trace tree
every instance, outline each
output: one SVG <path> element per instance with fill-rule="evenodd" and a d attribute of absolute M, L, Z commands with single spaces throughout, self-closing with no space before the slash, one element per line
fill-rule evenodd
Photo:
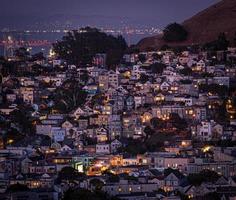
<path fill-rule="evenodd" d="M 229 42 L 226 38 L 226 37 L 225 33 L 220 33 L 217 40 L 207 43 L 204 45 L 204 49 L 214 51 L 220 51 L 227 50 L 228 46 L 229 46 Z"/>
<path fill-rule="evenodd" d="M 171 49 L 171 47 L 165 44 L 163 45 L 162 45 L 160 49 L 161 51 L 165 51 Z"/>
<path fill-rule="evenodd" d="M 129 48 L 126 49 L 125 53 L 128 54 L 139 54 L 140 53 L 140 49 L 136 47 L 138 46 L 136 45 L 130 45 Z"/>
<path fill-rule="evenodd" d="M 188 79 L 183 79 L 185 80 L 180 80 L 181 84 L 192 84 L 192 81 Z"/>
<path fill-rule="evenodd" d="M 117 198 L 115 197 L 111 197 L 109 196 L 105 193 L 101 191 L 96 191 L 92 192 L 88 190 L 84 189 L 68 189 L 64 194 L 64 196 L 62 200 L 117 200 Z"/>
<path fill-rule="evenodd" d="M 107 54 L 106 62 L 108 66 L 117 65 L 120 61 L 127 47 L 127 44 L 122 36 L 115 37 L 111 35 L 108 35 L 102 32 L 95 28 L 86 27 L 81 29 L 78 31 L 75 30 L 70 32 L 59 41 L 57 43 L 53 44 L 54 50 L 59 56 L 61 58 L 66 60 L 69 64 L 73 64 L 83 66 L 87 65 L 92 63 L 92 58 L 98 53 L 103 53 Z"/>
<path fill-rule="evenodd" d="M 151 119 L 150 122 L 153 128 L 156 129 L 161 129 L 165 127 L 165 123 L 161 120 L 162 119 L 156 118 L 155 117 Z"/>
<path fill-rule="evenodd" d="M 200 75 L 204 78 L 213 78 L 214 76 L 214 74 L 207 72 L 205 72 Z"/>
<path fill-rule="evenodd" d="M 214 192 L 212 192 L 205 194 L 203 197 L 203 199 L 210 200 L 221 200 L 222 199 L 218 193 Z"/>
<path fill-rule="evenodd" d="M 152 73 L 158 74 L 162 74 L 164 69 L 166 68 L 166 65 L 162 63 L 158 62 L 156 63 L 155 63 L 150 66 Z"/>
<path fill-rule="evenodd" d="M 187 179 L 191 185 L 197 186 L 201 185 L 202 181 L 203 183 L 203 179 L 200 175 L 199 177 L 199 174 L 189 174 L 187 178 Z"/>
<path fill-rule="evenodd" d="M 102 174 L 107 176 L 107 181 L 109 182 L 116 183 L 120 181 L 120 179 L 119 175 L 115 174 L 114 174 L 109 170 L 108 169 L 104 171 L 103 170 Z"/>
<path fill-rule="evenodd" d="M 30 189 L 25 185 L 23 185 L 18 183 L 16 184 L 11 185 L 7 188 L 7 192 L 9 193 L 20 192 L 24 191 L 28 191 Z"/>
<path fill-rule="evenodd" d="M 31 59 L 32 61 L 43 60 L 45 59 L 44 54 L 42 52 L 38 52 L 40 53 L 33 54 Z"/>
<path fill-rule="evenodd" d="M 225 33 L 220 33 L 218 37 L 217 44 L 216 42 L 217 48 L 217 50 L 227 50 L 228 46 L 229 46 L 229 42 L 226 38 L 226 37 Z"/>
<path fill-rule="evenodd" d="M 197 174 L 189 174 L 187 178 L 190 184 L 197 186 L 202 184 L 204 182 L 211 182 L 213 183 L 217 181 L 220 176 L 214 171 L 208 170 L 204 170 L 199 173 Z"/>
<path fill-rule="evenodd" d="M 215 110 L 215 114 L 214 116 L 217 122 L 227 122 L 227 112 L 226 107 L 227 101 L 225 100 L 223 100 L 223 103 L 217 106 L 217 108 Z"/>
<path fill-rule="evenodd" d="M 85 83 L 89 80 L 89 76 L 87 71 L 84 71 L 80 76 L 80 80 Z"/>
<path fill-rule="evenodd" d="M 104 182 L 97 178 L 95 178 L 91 180 L 90 183 L 91 185 L 95 187 L 95 190 L 101 190 L 103 185 L 104 185 Z"/>
<path fill-rule="evenodd" d="M 164 146 L 164 142 L 167 141 L 171 141 L 174 135 L 173 134 L 169 134 L 165 132 L 163 132 L 159 131 L 155 133 L 145 140 L 145 145 L 148 151 L 153 152 L 158 151 L 162 151 Z"/>
<path fill-rule="evenodd" d="M 184 67 L 186 68 L 180 70 L 179 72 L 185 76 L 191 76 L 192 74 L 192 69 L 188 67 Z"/>
<path fill-rule="evenodd" d="M 150 136 L 154 134 L 155 132 L 150 126 L 146 126 L 144 129 L 144 133 L 148 136 Z"/>
<path fill-rule="evenodd" d="M 140 77 L 139 81 L 143 84 L 147 82 L 149 80 L 149 76 L 145 74 L 142 73 L 140 76 Z"/>
<path fill-rule="evenodd" d="M 99 93 L 95 95 L 92 97 L 91 103 L 93 106 L 97 104 L 102 105 L 104 105 L 104 102 L 106 99 L 105 95 L 101 93 Z"/>
<path fill-rule="evenodd" d="M 157 191 L 158 194 L 162 194 L 163 196 L 167 196 L 167 192 L 163 189 L 161 188 L 160 187 Z"/>
<path fill-rule="evenodd" d="M 64 180 L 69 180 L 69 181 L 78 179 L 79 178 L 84 178 L 85 176 L 85 174 L 81 173 L 78 172 L 78 171 L 71 167 L 66 167 L 62 168 L 60 172 L 58 174 L 58 179 L 59 181 Z"/>
<path fill-rule="evenodd" d="M 167 42 L 178 42 L 185 41 L 187 39 L 188 33 L 183 26 L 177 23 L 171 23 L 173 24 L 169 24 L 164 30 L 164 32 L 163 39 Z"/>
<path fill-rule="evenodd" d="M 224 85 L 214 84 L 206 85 L 208 84 L 202 84 L 200 85 L 199 86 L 199 90 L 202 92 L 208 92 L 214 94 L 212 95 L 216 94 L 220 96 L 221 97 L 223 97 L 227 95 L 229 90 L 228 91 L 228 87 Z"/>
<path fill-rule="evenodd" d="M 120 181 L 120 177 L 117 175 L 110 173 L 108 176 L 108 180 L 106 181 L 114 183 L 116 182 L 116 183 Z"/>
<path fill-rule="evenodd" d="M 183 130 L 187 128 L 187 122 L 183 119 L 176 113 L 171 113 L 169 117 L 169 123 L 172 123 L 173 126 L 178 129 Z"/>
<path fill-rule="evenodd" d="M 143 63 L 146 61 L 146 56 L 143 54 L 139 54 L 138 57 L 139 61 Z"/>
<path fill-rule="evenodd" d="M 202 176 L 204 181 L 207 182 L 212 182 L 212 183 L 216 182 L 219 178 L 220 177 L 218 173 L 214 171 L 210 170 L 203 170 L 200 172 L 200 176 Z"/>
<path fill-rule="evenodd" d="M 107 42 L 106 47 L 105 53 L 107 54 L 106 63 L 109 68 L 114 70 L 116 65 L 120 63 L 127 48 L 127 44 L 124 38 L 120 35 L 117 38 L 117 39 L 113 36 L 109 36 L 109 42 Z"/>
<path fill-rule="evenodd" d="M 236 47 L 236 31 L 234 34 L 233 43 L 233 47 Z"/>
<path fill-rule="evenodd" d="M 122 151 L 120 152 L 124 152 L 132 155 L 142 154 L 146 152 L 147 150 L 145 144 L 143 144 L 140 140 L 136 140 L 130 139 L 128 140 L 128 144 L 124 147 L 120 149 Z"/>
<path fill-rule="evenodd" d="M 28 107 L 23 105 L 18 106 L 18 109 L 16 109 L 10 113 L 10 117 L 13 123 L 18 124 L 19 126 L 25 134 L 30 134 L 34 133 L 34 125 L 31 123 L 33 122 L 31 118 L 30 113 L 33 112 L 33 108 L 32 107 Z"/>
<path fill-rule="evenodd" d="M 162 57 L 163 56 L 156 53 L 153 53 L 152 56 L 153 59 L 156 60 L 161 60 Z"/>
<path fill-rule="evenodd" d="M 85 103 L 87 96 L 87 92 L 82 89 L 82 87 L 79 82 L 73 79 L 70 79 L 65 82 L 62 87 L 57 89 L 55 93 L 54 94 L 53 93 L 51 98 L 53 99 L 55 103 L 55 107 L 58 111 L 63 112 L 69 112 L 77 108 Z"/>
<path fill-rule="evenodd" d="M 17 49 L 16 49 L 14 53 L 14 54 L 18 59 L 23 61 L 27 60 L 30 54 L 29 53 L 25 47 L 21 47 Z"/>

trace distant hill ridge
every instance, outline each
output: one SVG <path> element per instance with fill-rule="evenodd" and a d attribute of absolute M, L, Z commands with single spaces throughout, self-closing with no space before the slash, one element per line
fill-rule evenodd
<path fill-rule="evenodd" d="M 189 34 L 188 38 L 186 41 L 178 43 L 167 43 L 163 41 L 161 35 L 145 38 L 138 43 L 138 47 L 141 49 L 154 48 L 159 48 L 163 45 L 166 44 L 175 46 L 178 45 L 204 44 L 205 43 L 216 40 L 219 34 L 223 32 L 225 33 L 227 38 L 232 41 L 235 35 L 236 31 L 236 0 L 223 0 L 218 3 L 200 12 L 194 16 L 187 20 L 181 24 L 188 30 Z"/>

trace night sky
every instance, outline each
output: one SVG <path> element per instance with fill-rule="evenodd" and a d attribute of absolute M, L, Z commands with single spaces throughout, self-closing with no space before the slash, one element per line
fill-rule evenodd
<path fill-rule="evenodd" d="M 86 18 L 86 23 L 89 23 L 90 18 L 97 18 L 92 20 L 94 24 L 99 23 L 103 24 L 109 23 L 115 26 L 124 19 L 130 23 L 149 26 L 156 26 L 162 27 L 174 21 L 180 22 L 186 19 L 207 7 L 219 1 L 220 0 L 1 0 L 0 13 L 1 20 L 0 21 L 0 27 L 12 27 L 16 26 L 18 29 L 22 24 L 22 27 L 38 21 L 46 21 L 53 18 L 53 20 L 62 15 L 65 19 L 75 18 L 80 16 L 81 21 Z"/>

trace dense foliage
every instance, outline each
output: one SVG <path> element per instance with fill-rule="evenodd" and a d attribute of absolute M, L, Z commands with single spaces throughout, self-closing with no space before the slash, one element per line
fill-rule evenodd
<path fill-rule="evenodd" d="M 72 181 L 77 179 L 84 178 L 85 176 L 85 174 L 79 172 L 73 168 L 71 167 L 65 167 L 58 173 L 58 177 L 57 179 L 60 183 L 63 180 L 67 180 Z"/>
<path fill-rule="evenodd" d="M 185 67 L 185 68 L 180 70 L 179 72 L 185 76 L 191 76 L 192 74 L 192 69 L 189 67 Z"/>
<path fill-rule="evenodd" d="M 18 183 L 16 184 L 11 185 L 7 188 L 7 192 L 11 193 L 18 192 L 28 191 L 30 189 L 25 185 L 23 185 Z"/>
<path fill-rule="evenodd" d="M 188 178 L 189 183 L 193 185 L 200 185 L 204 182 L 212 182 L 212 183 L 216 181 L 217 181 L 220 176 L 215 172 L 210 170 L 204 170 L 199 173 L 197 174 L 189 174 L 187 178 Z"/>
<path fill-rule="evenodd" d="M 185 41 L 187 39 L 188 35 L 188 33 L 183 26 L 177 23 L 171 23 L 173 24 L 169 24 L 164 30 L 164 32 L 163 39 L 167 42 L 178 42 Z"/>
<path fill-rule="evenodd" d="M 219 34 L 218 39 L 214 41 L 208 43 L 204 45 L 204 49 L 209 50 L 216 51 L 227 50 L 228 47 L 230 43 L 229 42 L 226 38 L 226 35 L 224 33 L 220 33 L 222 34 Z"/>
<path fill-rule="evenodd" d="M 87 92 L 82 89 L 82 87 L 79 82 L 74 79 L 70 79 L 70 80 L 65 81 L 62 86 L 63 87 L 58 88 L 52 96 L 51 98 L 53 99 L 54 103 L 54 108 L 60 112 L 69 112 L 77 108 L 85 103 L 86 101 L 87 96 Z"/>
<path fill-rule="evenodd" d="M 199 85 L 199 90 L 202 92 L 207 92 L 212 94 L 213 95 L 218 95 L 222 97 L 226 96 L 228 93 L 228 87 L 224 85 L 212 84 L 208 85 L 206 84 L 203 84 Z"/>
<path fill-rule="evenodd" d="M 69 64 L 73 64 L 82 66 L 88 64 L 92 63 L 92 58 L 98 53 L 103 53 L 107 54 L 106 63 L 110 67 L 119 63 L 127 47 L 127 44 L 122 36 L 115 37 L 111 35 L 108 35 L 102 32 L 95 28 L 86 27 L 77 31 L 75 30 L 70 32 L 59 41 L 53 45 L 55 51 L 61 58 L 66 60 Z"/>
<path fill-rule="evenodd" d="M 111 197 L 107 195 L 107 194 L 100 191 L 91 192 L 91 191 L 83 189 L 79 189 L 73 190 L 74 189 L 69 189 L 64 195 L 63 200 L 114 200 L 118 199 L 115 197 Z"/>
<path fill-rule="evenodd" d="M 160 62 L 155 62 L 157 63 L 153 63 L 150 67 L 151 71 L 153 72 L 151 73 L 158 74 L 162 74 L 165 69 L 166 69 L 166 65 Z"/>

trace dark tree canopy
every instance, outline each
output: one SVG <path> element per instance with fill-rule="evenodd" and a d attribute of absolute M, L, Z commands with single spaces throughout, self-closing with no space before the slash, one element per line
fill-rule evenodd
<path fill-rule="evenodd" d="M 235 32 L 233 40 L 233 42 L 232 46 L 235 47 L 236 47 L 236 32 Z"/>
<path fill-rule="evenodd" d="M 139 61 L 143 63 L 146 61 L 146 57 L 145 54 L 139 54 L 138 57 Z"/>
<path fill-rule="evenodd" d="M 230 43 L 229 42 L 226 37 L 225 33 L 220 33 L 217 40 L 210 42 L 204 45 L 204 49 L 214 51 L 220 51 L 227 50 L 228 47 Z"/>
<path fill-rule="evenodd" d="M 162 46 L 161 46 L 160 50 L 163 51 L 165 51 L 171 49 L 171 47 L 165 44 Z"/>
<path fill-rule="evenodd" d="M 45 59 L 44 54 L 42 52 L 38 52 L 40 53 L 33 54 L 31 59 L 32 61 L 43 60 Z"/>
<path fill-rule="evenodd" d="M 29 53 L 25 47 L 21 47 L 19 48 L 14 51 L 14 55 L 20 60 L 27 60 L 30 54 Z"/>
<path fill-rule="evenodd" d="M 223 97 L 227 95 L 228 93 L 228 87 L 224 85 L 214 84 L 206 85 L 208 84 L 202 84 L 200 85 L 199 86 L 199 90 L 202 92 L 209 92 L 213 94 L 214 95 L 220 95 L 218 96 Z"/>
<path fill-rule="evenodd" d="M 155 117 L 151 119 L 150 122 L 153 128 L 156 129 L 160 129 L 165 127 L 165 123 L 163 122 L 164 121 L 158 118 Z"/>
<path fill-rule="evenodd" d="M 226 37 L 225 33 L 220 33 L 222 34 L 219 34 L 217 42 L 217 49 L 220 50 L 227 50 L 228 46 L 229 46 L 229 42 Z"/>
<path fill-rule="evenodd" d="M 53 45 L 54 51 L 58 54 L 60 58 L 65 59 L 69 64 L 82 65 L 91 64 L 93 56 L 98 53 L 103 53 L 107 54 L 106 63 L 109 67 L 115 65 L 119 63 L 127 47 L 125 39 L 121 36 L 115 37 L 102 32 L 95 28 L 86 27 L 79 30 L 79 31 L 75 30 L 70 32 L 59 41 Z"/>
<path fill-rule="evenodd" d="M 74 79 L 67 79 L 69 80 L 65 81 L 62 87 L 57 89 L 53 94 L 51 97 L 55 103 L 54 108 L 60 112 L 69 112 L 77 108 L 85 103 L 87 97 L 87 93 L 86 91 L 82 89 L 82 87 L 79 82 Z"/>
<path fill-rule="evenodd" d="M 199 173 L 197 174 L 189 174 L 187 178 L 190 184 L 195 185 L 200 185 L 204 182 L 210 182 L 215 183 L 213 182 L 217 181 L 220 176 L 214 171 L 208 170 L 204 170 Z"/>
<path fill-rule="evenodd" d="M 91 180 L 90 183 L 91 185 L 95 187 L 96 190 L 101 190 L 104 184 L 104 182 L 97 178 L 95 178 Z"/>
<path fill-rule="evenodd" d="M 169 117 L 169 123 L 170 123 L 176 128 L 180 130 L 185 130 L 187 128 L 187 124 L 186 120 L 181 118 L 177 113 L 171 113 Z"/>
<path fill-rule="evenodd" d="M 147 135 L 152 135 L 156 132 L 149 126 L 146 126 L 144 129 L 144 133 Z"/>
<path fill-rule="evenodd" d="M 73 168 L 71 167 L 64 167 L 58 174 L 58 179 L 59 181 L 64 180 L 76 180 L 76 179 L 85 177 L 85 174 L 79 172 Z"/>
<path fill-rule="evenodd" d="M 184 67 L 186 68 L 180 70 L 179 72 L 185 76 L 191 76 L 192 74 L 192 69 L 188 67 Z"/>
<path fill-rule="evenodd" d="M 19 124 L 19 126 L 24 134 L 30 134 L 34 133 L 34 127 L 32 123 L 32 119 L 30 117 L 30 113 L 34 110 L 30 107 L 21 105 L 18 107 L 20 109 L 16 109 L 10 113 L 10 117 L 13 123 Z"/>
<path fill-rule="evenodd" d="M 164 70 L 166 67 L 166 65 L 162 63 L 158 62 L 155 63 L 150 66 L 152 73 L 157 74 L 162 74 Z"/>
<path fill-rule="evenodd" d="M 23 185 L 18 183 L 16 184 L 11 185 L 7 188 L 7 192 L 11 193 L 18 192 L 27 191 L 30 189 L 25 185 Z"/>
<path fill-rule="evenodd" d="M 143 84 L 147 82 L 149 79 L 148 75 L 142 73 L 140 76 L 140 79 L 139 79 L 142 84 L 143 82 Z"/>
<path fill-rule="evenodd" d="M 124 147 L 120 148 L 120 152 L 122 152 L 126 153 L 130 155 L 134 155 L 141 154 L 145 153 L 147 150 L 144 143 L 142 141 L 135 139 L 137 140 L 129 139 L 127 145 Z"/>
<path fill-rule="evenodd" d="M 163 39 L 167 42 L 178 42 L 185 41 L 187 39 L 188 33 L 183 26 L 177 23 L 171 23 L 173 24 L 169 24 L 164 30 L 164 34 Z"/>
<path fill-rule="evenodd" d="M 117 200 L 117 198 L 115 197 L 111 197 L 109 196 L 105 193 L 101 191 L 96 191 L 92 192 L 88 190 L 83 189 L 79 189 L 73 190 L 75 189 L 69 189 L 69 190 L 65 192 L 63 199 L 64 200 L 96 200 Z"/>

